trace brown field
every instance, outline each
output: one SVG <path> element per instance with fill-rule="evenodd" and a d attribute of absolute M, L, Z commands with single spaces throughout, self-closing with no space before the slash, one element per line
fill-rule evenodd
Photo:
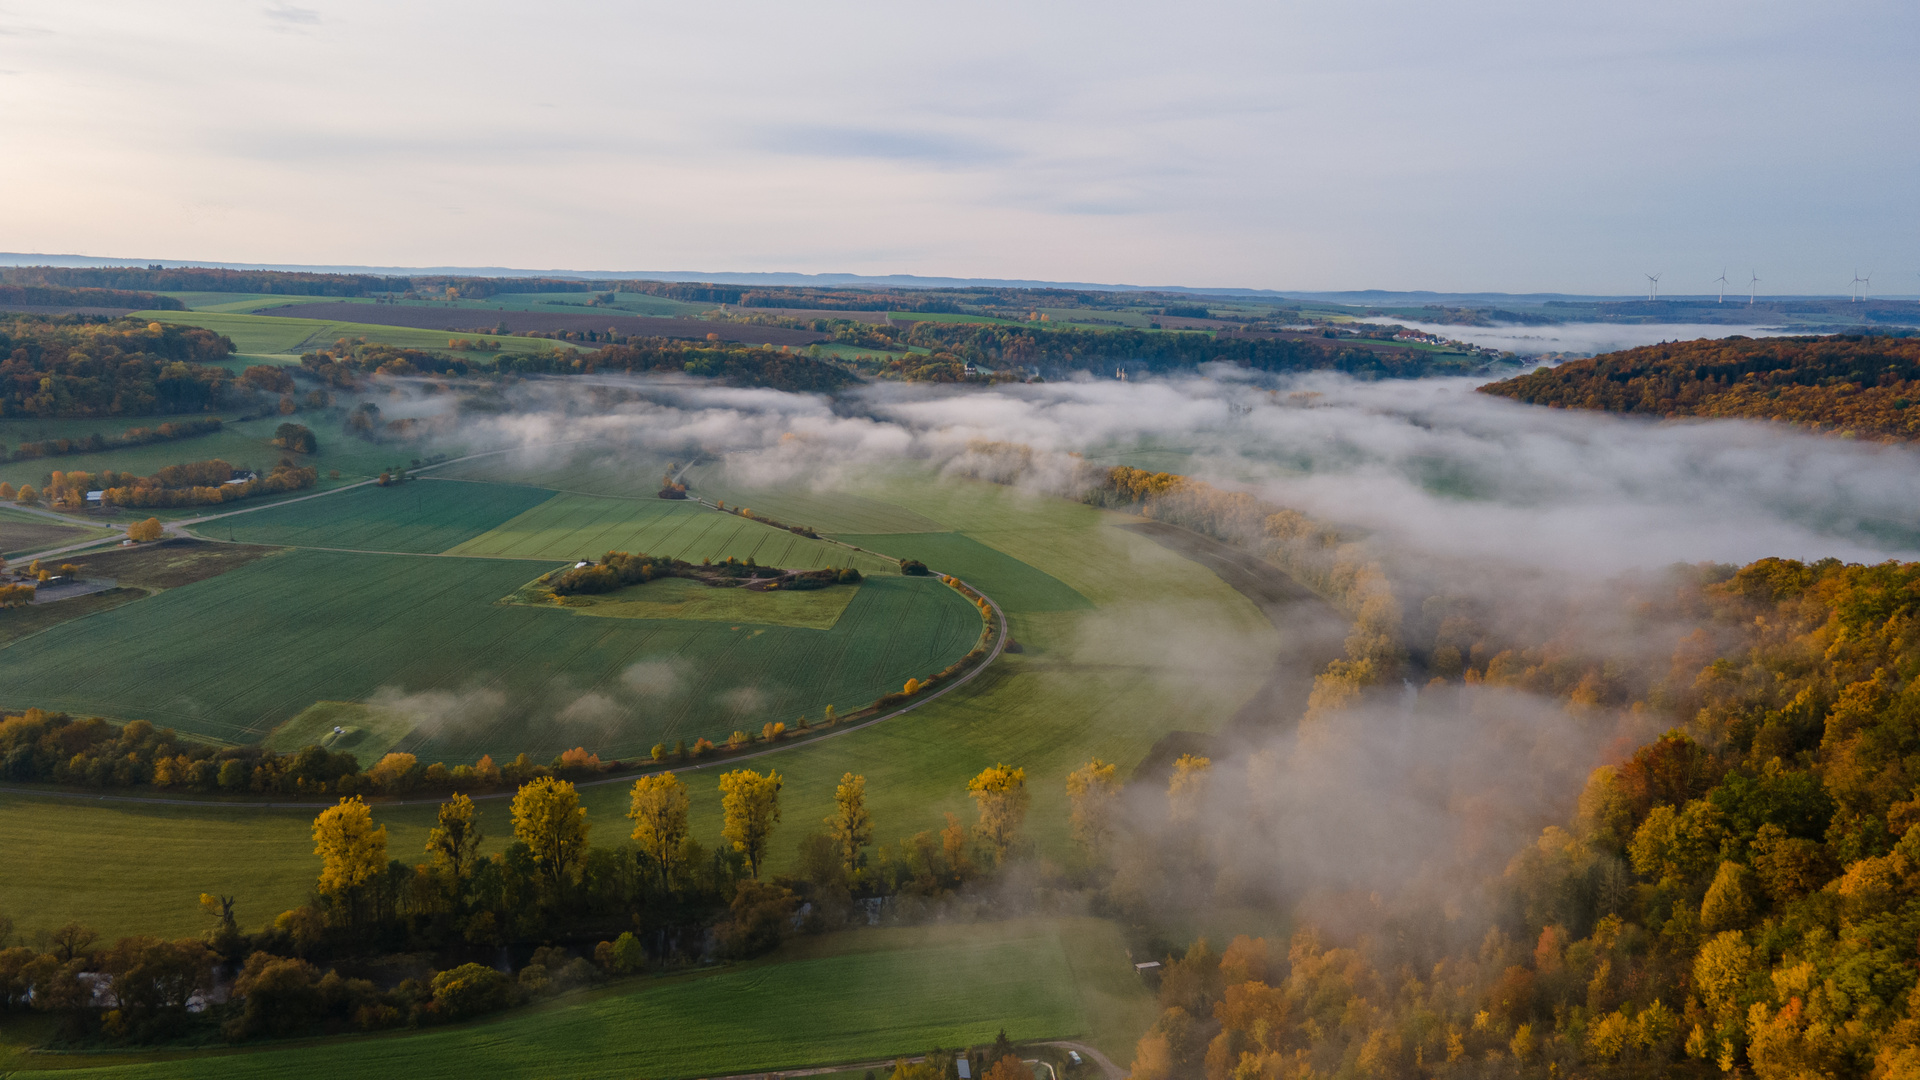
<path fill-rule="evenodd" d="M 131 548 L 116 548 L 70 560 L 82 569 L 83 575 L 112 578 L 120 584 L 156 590 L 172 588 L 213 577 L 283 549 L 269 546 L 213 542 L 176 538 Z"/>
<path fill-rule="evenodd" d="M 415 305 L 328 302 L 295 304 L 258 310 L 255 315 L 323 320 L 441 330 L 458 333 L 488 333 L 503 325 L 507 333 L 614 330 L 617 334 L 701 340 L 716 333 L 720 340 L 745 344 L 806 345 L 829 340 L 826 334 L 784 328 L 742 325 L 689 319 L 661 318 L 617 314 L 442 308 Z"/>
<path fill-rule="evenodd" d="M 75 541 L 87 538 L 89 531 L 81 527 L 65 525 L 51 519 L 30 521 L 6 518 L 0 520 L 0 553 L 11 554 L 53 546 L 64 541 Z"/>
<path fill-rule="evenodd" d="M 887 313 L 879 311 L 861 311 L 818 309 L 803 309 L 753 306 L 731 308 L 732 313 L 746 316 L 763 315 L 808 320 L 825 318 L 845 320 L 877 325 L 885 323 Z"/>

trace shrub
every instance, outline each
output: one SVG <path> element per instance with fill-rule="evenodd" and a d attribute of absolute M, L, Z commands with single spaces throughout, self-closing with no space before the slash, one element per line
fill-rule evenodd
<path fill-rule="evenodd" d="M 901 573 L 911 576 L 925 576 L 929 574 L 929 569 L 922 561 L 914 559 L 901 559 L 899 565 Z"/>
<path fill-rule="evenodd" d="M 504 1008 L 513 1002 L 512 984 L 507 975 L 478 963 L 469 963 L 434 975 L 432 982 L 434 1006 L 449 1019 L 461 1019 Z"/>

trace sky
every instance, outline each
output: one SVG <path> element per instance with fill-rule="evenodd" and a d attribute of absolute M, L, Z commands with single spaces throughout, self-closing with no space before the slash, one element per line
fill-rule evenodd
<path fill-rule="evenodd" d="M 528 269 L 852 272 L 1312 290 L 1355 288 L 1633 293 L 1660 272 L 1663 294 L 1711 292 L 1718 275 L 1774 293 L 1844 294 L 1857 270 L 1879 295 L 1919 295 L 1920 8 L 1906 0 L 1867 0 L 1842 6 L 1750 0 L 1559 5 L 1517 0 L 1299 2 L 868 4 L 501 2 L 0 0 L 0 250 L 271 263 L 509 266 Z"/>

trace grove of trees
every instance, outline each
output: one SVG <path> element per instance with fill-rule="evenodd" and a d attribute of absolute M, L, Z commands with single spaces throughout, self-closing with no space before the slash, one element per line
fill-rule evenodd
<path fill-rule="evenodd" d="M 208 412 L 223 403 L 232 377 L 227 370 L 209 365 L 230 355 L 234 347 L 228 338 L 203 329 L 129 319 L 110 320 L 81 316 L 42 317 L 0 316 L 0 417 L 56 418 Z"/>

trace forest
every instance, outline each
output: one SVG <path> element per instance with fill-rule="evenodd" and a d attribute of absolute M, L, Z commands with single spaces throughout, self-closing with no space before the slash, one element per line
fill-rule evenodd
<path fill-rule="evenodd" d="M 0 271 L 0 311 L 11 305 L 28 305 L 38 307 L 90 307 L 129 308 L 143 310 L 185 310 L 185 305 L 175 298 L 156 295 L 150 292 L 84 287 L 70 287 L 46 285 L 26 285 L 5 283 L 4 271 Z"/>
<path fill-rule="evenodd" d="M 17 316 L 0 320 L 0 417 L 65 418 L 125 415 L 136 416 L 209 411 L 223 402 L 232 376 L 222 368 L 206 366 L 233 353 L 232 343 L 225 337 L 203 329 L 127 319 L 110 320 L 83 316 L 40 317 Z"/>
<path fill-rule="evenodd" d="M 1682 629 L 1668 661 L 1629 671 L 1580 649 L 1579 627 L 1599 611 L 1567 612 L 1564 633 L 1519 649 L 1457 616 L 1443 631 L 1465 684 L 1528 690 L 1562 700 L 1570 723 L 1590 723 L 1611 709 L 1646 715 L 1671 730 L 1590 776 L 1572 818 L 1548 828 L 1483 885 L 1493 921 L 1452 926 L 1437 910 L 1391 908 L 1371 931 L 1337 944 L 1308 921 L 1284 949 L 1245 939 L 1216 954 L 1203 941 L 1169 964 L 1160 989 L 1162 1017 L 1141 1041 L 1134 1077 L 1280 1078 L 1354 1071 L 1380 1076 L 1748 1074 L 1763 1078 L 1846 1076 L 1911 1077 L 1920 1066 L 1920 946 L 1920 606 L 1920 564 L 1863 565 L 1766 559 L 1744 567 L 1683 567 L 1658 580 L 1622 584 L 1617 615 Z M 1121 860 L 1113 887 L 1119 904 L 1167 888 L 1164 868 Z M 1248 764 L 1245 789 L 1217 793 L 1230 810 L 1264 821 L 1259 763 Z M 1225 847 L 1179 868 L 1203 874 L 1224 897 L 1237 891 Z M 1422 698 L 1459 683 L 1439 678 Z"/>
<path fill-rule="evenodd" d="M 1771 420 L 1844 436 L 1900 442 L 1920 436 L 1920 341 L 1919 337 L 1838 335 L 1811 337 L 1705 339 L 1648 346 L 1570 362 L 1481 387 L 1481 392 L 1535 405 L 1670 417 L 1705 417 Z"/>

